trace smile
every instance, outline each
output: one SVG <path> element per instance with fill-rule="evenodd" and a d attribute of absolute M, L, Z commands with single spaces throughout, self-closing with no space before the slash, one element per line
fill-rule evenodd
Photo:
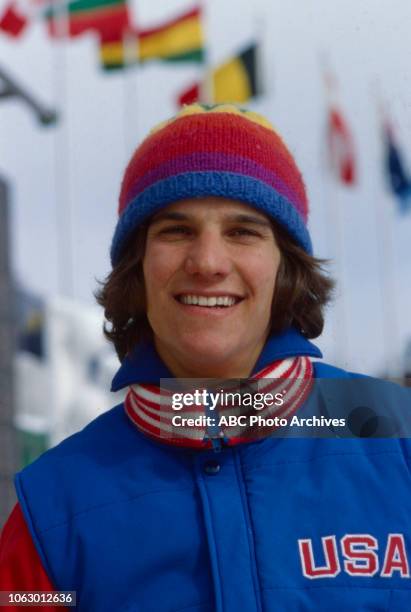
<path fill-rule="evenodd" d="M 235 296 L 229 295 L 207 296 L 191 294 L 184 294 L 175 296 L 178 302 L 184 305 L 211 308 L 229 308 L 240 302 L 243 298 Z"/>

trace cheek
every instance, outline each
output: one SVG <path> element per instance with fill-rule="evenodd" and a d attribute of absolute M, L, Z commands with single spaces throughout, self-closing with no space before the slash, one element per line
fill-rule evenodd
<path fill-rule="evenodd" d="M 272 292 L 274 289 L 280 261 L 278 256 L 274 253 L 270 258 L 265 255 L 248 261 L 249 278 L 252 279 L 258 293 L 263 293 Z"/>
<path fill-rule="evenodd" d="M 264 311 L 271 312 L 272 305 L 275 289 L 275 279 L 272 275 L 262 281 L 260 295 L 261 309 Z M 273 270 L 273 274 L 275 277 L 275 273 Z"/>
<path fill-rule="evenodd" d="M 160 247 L 147 248 L 143 262 L 143 268 L 144 280 L 148 297 L 154 293 L 158 293 L 162 289 L 167 289 L 168 284 L 172 278 L 177 268 L 177 264 L 175 256 L 171 252 L 166 252 Z"/>

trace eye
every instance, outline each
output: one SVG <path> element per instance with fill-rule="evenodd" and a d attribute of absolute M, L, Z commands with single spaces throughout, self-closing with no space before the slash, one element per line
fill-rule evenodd
<path fill-rule="evenodd" d="M 236 228 L 232 230 L 231 229 L 230 234 L 234 236 L 245 237 L 249 237 L 247 236 L 253 237 L 257 237 L 259 236 L 258 232 L 245 228 Z"/>

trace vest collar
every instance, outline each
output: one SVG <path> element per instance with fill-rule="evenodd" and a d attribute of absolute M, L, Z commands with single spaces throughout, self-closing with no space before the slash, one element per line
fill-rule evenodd
<path fill-rule="evenodd" d="M 138 383 L 146 383 L 159 384 L 160 378 L 174 378 L 172 374 L 159 356 L 152 342 L 142 342 L 124 359 L 112 382 L 111 391 L 117 391 L 127 386 Z M 300 355 L 321 358 L 322 354 L 318 347 L 305 338 L 297 329 L 291 328 L 279 334 L 269 337 L 253 369 L 252 375 L 277 360 Z"/>

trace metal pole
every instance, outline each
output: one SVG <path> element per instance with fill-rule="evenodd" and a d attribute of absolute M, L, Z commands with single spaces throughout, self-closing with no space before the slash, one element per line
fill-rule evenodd
<path fill-rule="evenodd" d="M 56 221 L 57 251 L 57 272 L 59 293 L 68 297 L 73 297 L 74 291 L 74 282 L 73 211 L 70 187 L 70 161 L 70 138 L 67 117 L 69 111 L 68 100 L 67 43 L 68 45 L 70 23 L 69 23 L 68 0 L 53 0 L 51 5 L 55 24 L 56 39 L 54 41 L 54 64 L 53 69 L 54 93 L 56 105 L 65 115 L 66 121 L 61 123 L 55 133 L 54 148 L 54 178 Z"/>
<path fill-rule="evenodd" d="M 204 43 L 204 58 L 202 74 L 202 78 L 200 82 L 199 93 L 199 102 L 206 104 L 211 104 L 215 102 L 214 81 L 214 75 L 210 60 L 209 48 Z M 206 33 L 207 31 L 207 23 L 206 2 L 202 0 L 199 4 L 201 10 L 200 14 L 204 41 L 208 40 Z"/>
<path fill-rule="evenodd" d="M 0 530 L 7 518 L 16 500 L 13 482 L 13 476 L 19 466 L 18 459 L 20 455 L 19 441 L 14 423 L 15 405 L 14 382 L 14 356 L 16 349 L 16 321 L 14 315 L 16 311 L 16 294 L 11 272 L 10 253 L 9 191 L 7 181 L 0 175 Z M 42 104 L 5 71 L 0 66 L 0 100 L 21 100 L 35 115 L 41 124 L 45 126 L 54 124 L 57 119 L 57 113 Z"/>
<path fill-rule="evenodd" d="M 13 361 L 15 350 L 15 337 L 14 302 L 15 294 L 11 275 L 10 262 L 9 215 L 8 189 L 6 181 L 0 175 L 0 530 L 16 501 L 12 478 L 17 469 L 17 462 L 18 452 L 16 431 L 14 427 L 14 382 Z"/>
<path fill-rule="evenodd" d="M 19 99 L 27 105 L 33 112 L 42 125 L 54 124 L 57 119 L 57 114 L 54 110 L 47 108 L 37 100 L 13 78 L 0 66 L 0 99 L 14 98 Z"/>

